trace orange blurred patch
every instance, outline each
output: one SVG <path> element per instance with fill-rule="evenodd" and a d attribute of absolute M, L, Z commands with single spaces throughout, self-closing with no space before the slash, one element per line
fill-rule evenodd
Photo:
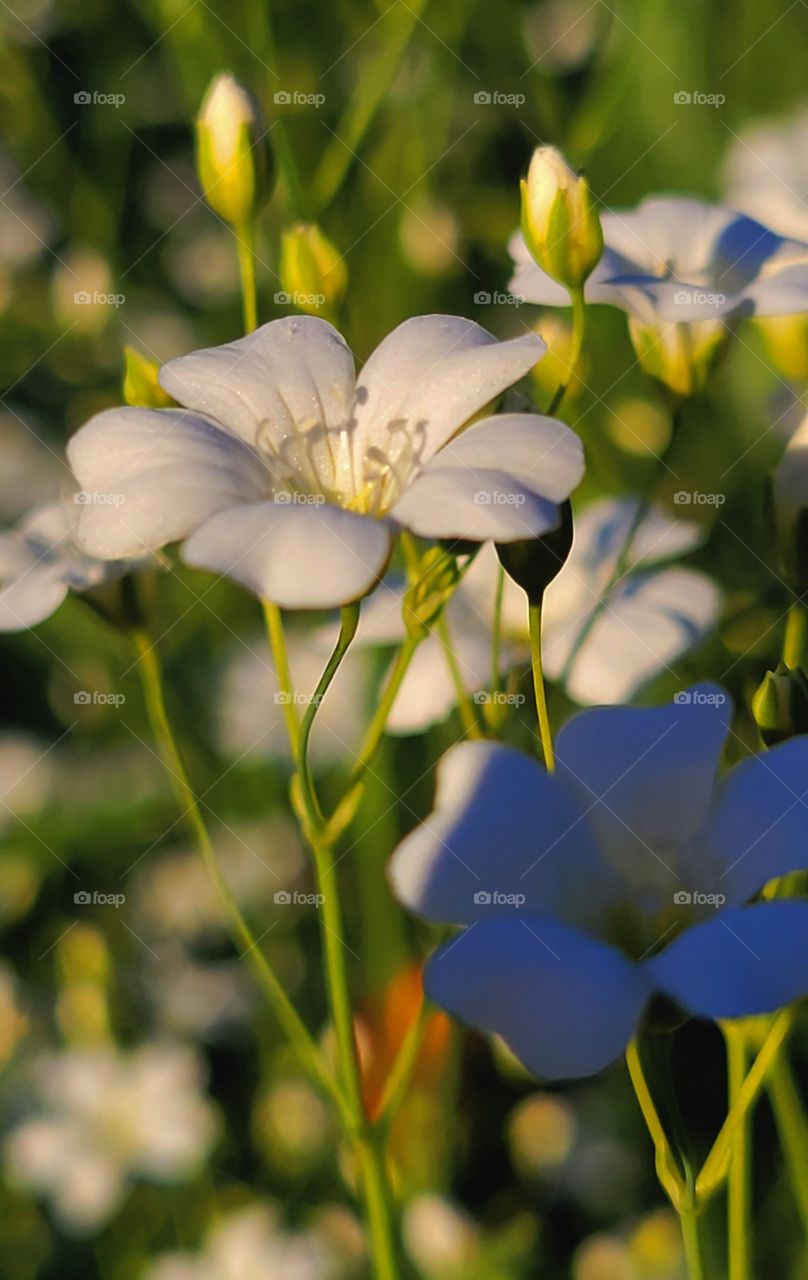
<path fill-rule="evenodd" d="M 413 964 L 404 968 L 393 978 L 379 995 L 367 1003 L 355 1020 L 363 1080 L 363 1094 L 369 1117 L 376 1117 L 388 1078 L 408 1034 L 422 1014 L 424 999 L 421 968 Z M 428 1015 L 411 1081 L 411 1088 L 428 1091 L 438 1079 L 447 1059 L 451 1032 L 450 1019 L 444 1014 L 436 1010 Z"/>

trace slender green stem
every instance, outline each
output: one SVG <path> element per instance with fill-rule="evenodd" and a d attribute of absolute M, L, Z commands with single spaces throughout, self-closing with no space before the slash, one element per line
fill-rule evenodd
<path fill-rule="evenodd" d="M 308 755 L 309 740 L 319 706 L 326 695 L 333 679 L 355 636 L 359 620 L 360 604 L 356 602 L 342 608 L 340 631 L 336 645 L 306 709 L 300 729 L 297 745 L 297 764 L 303 801 L 311 820 L 320 828 L 324 822 L 324 817 L 314 787 Z"/>
<path fill-rule="evenodd" d="M 793 1023 L 794 1013 L 790 1007 L 776 1016 L 762 1046 L 758 1052 L 701 1170 L 696 1183 L 696 1193 L 699 1201 L 706 1201 L 722 1183 L 728 1170 L 737 1127 L 757 1099 L 766 1080 L 769 1071 L 776 1061 Z"/>
<path fill-rule="evenodd" d="M 556 413 L 576 376 L 582 355 L 586 323 L 586 309 L 583 286 L 571 293 L 572 315 L 572 333 L 569 354 L 567 361 L 567 377 L 558 387 L 547 410 L 548 415 L 552 417 Z"/>
<path fill-rule="evenodd" d="M 634 1091 L 655 1150 L 657 1177 L 674 1207 L 680 1213 L 687 1200 L 687 1187 L 678 1162 L 658 1113 L 644 1071 L 637 1039 L 631 1041 L 626 1051 L 626 1061 Z"/>
<path fill-rule="evenodd" d="M 749 1220 L 750 1216 L 750 1115 L 747 1109 L 740 1118 L 733 1137 L 728 1177 L 727 1209 L 728 1213 L 728 1258 L 729 1280 L 750 1280 Z M 728 1099 L 729 1112 L 735 1107 L 746 1077 L 747 1067 L 747 1048 L 743 1030 L 731 1024 L 724 1027 L 727 1051 Z"/>
<path fill-rule="evenodd" d="M 269 644 L 274 664 L 279 693 L 281 697 L 284 717 L 293 758 L 297 759 L 299 723 L 295 700 L 295 691 L 289 662 L 281 611 L 277 606 L 268 601 L 263 601 L 263 607 Z"/>
<path fill-rule="evenodd" d="M 434 628 L 442 647 L 457 699 L 458 709 L 463 727 L 467 735 L 472 738 L 479 738 L 485 736 L 463 678 L 453 644 L 445 611 L 439 615 L 434 624 Z"/>
<path fill-rule="evenodd" d="M 349 781 L 352 785 L 360 780 L 373 758 L 384 733 L 385 727 L 394 703 L 422 637 L 418 635 L 408 635 L 404 640 L 396 656 L 394 663 L 361 747 L 352 767 Z"/>
<path fill-rule="evenodd" d="M 244 329 L 246 333 L 251 333 L 257 326 L 257 298 L 255 269 L 254 228 L 250 222 L 234 228 L 241 287 Z"/>
<path fill-rule="evenodd" d="M 808 642 L 808 612 L 802 601 L 795 601 L 791 604 L 787 617 L 782 653 L 784 665 L 793 670 L 803 668 L 806 656 L 806 646 Z"/>
<path fill-rule="evenodd" d="M 551 773 L 555 771 L 555 760 L 543 672 L 541 645 L 541 607 L 539 603 L 529 602 L 529 624 L 531 659 L 536 706 L 543 754 L 547 771 Z"/>
<path fill-rule="evenodd" d="M 231 936 L 236 945 L 245 948 L 242 957 L 249 965 L 274 1014 L 310 1078 L 337 1102 L 343 1117 L 347 1115 L 346 1102 L 327 1068 L 320 1051 L 265 957 L 222 872 L 197 799 L 190 782 L 172 730 L 165 703 L 161 670 L 157 651 L 146 633 L 141 630 L 132 633 L 147 710 L 153 733 L 171 784 L 227 916 Z"/>
<path fill-rule="evenodd" d="M 689 1280 L 705 1280 L 705 1271 L 699 1229 L 699 1221 L 697 1213 L 694 1209 L 683 1209 L 679 1214 L 679 1219 Z"/>
<path fill-rule="evenodd" d="M 378 1108 L 377 1121 L 389 1121 L 396 1113 L 404 1100 L 424 1043 L 429 1017 L 427 1001 L 423 998 L 418 1013 L 408 1029 L 394 1061 L 384 1086 Z"/>
<path fill-rule="evenodd" d="M 787 1166 L 793 1194 L 801 1217 L 805 1234 L 808 1239 L 808 1131 L 808 1123 L 797 1083 L 786 1057 L 782 1053 L 770 1068 L 767 1083 L 767 1088 Z"/>

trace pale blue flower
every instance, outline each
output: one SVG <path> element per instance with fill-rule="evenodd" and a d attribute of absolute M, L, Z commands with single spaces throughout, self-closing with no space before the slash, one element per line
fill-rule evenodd
<path fill-rule="evenodd" d="M 581 713 L 568 722 L 557 737 L 558 772 L 549 776 L 533 758 L 494 742 L 463 743 L 450 751 L 441 764 L 435 811 L 395 851 L 390 872 L 396 894 L 409 908 L 430 920 L 467 926 L 429 961 L 425 982 L 430 997 L 464 1022 L 502 1037 L 530 1070 L 549 1078 L 580 1077 L 596 1072 L 621 1055 L 655 993 L 664 993 L 696 1017 L 728 1019 L 769 1013 L 808 993 L 808 901 L 797 900 L 750 901 L 769 880 L 808 865 L 808 736 L 744 760 L 719 780 L 718 763 L 728 732 L 730 701 L 718 685 L 705 685 L 680 693 L 671 705 L 647 709 L 603 708 Z"/>

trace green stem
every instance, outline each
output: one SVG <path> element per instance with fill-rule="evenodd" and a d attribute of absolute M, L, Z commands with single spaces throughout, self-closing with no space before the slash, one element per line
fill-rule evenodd
<path fill-rule="evenodd" d="M 394 703 L 422 637 L 418 635 L 407 635 L 398 652 L 384 690 L 381 696 L 362 745 L 351 771 L 349 783 L 354 784 L 360 781 L 377 750 Z"/>
<path fill-rule="evenodd" d="M 377 1118 L 378 1122 L 390 1120 L 396 1113 L 404 1100 L 424 1043 L 429 1018 L 427 1000 L 423 997 L 417 1016 L 413 1020 L 402 1042 L 385 1083 L 379 1104 Z"/>
<path fill-rule="evenodd" d="M 342 608 L 340 630 L 337 642 L 304 715 L 297 742 L 297 767 L 303 801 L 310 819 L 320 829 L 324 823 L 324 818 L 314 786 L 308 755 L 309 740 L 317 712 L 355 636 L 360 616 L 360 606 L 357 601 Z"/>
<path fill-rule="evenodd" d="M 576 376 L 582 355 L 586 323 L 586 309 L 583 285 L 571 293 L 572 315 L 572 334 L 569 355 L 567 361 L 567 379 L 559 385 L 552 399 L 547 411 L 548 416 L 552 416 L 556 413 Z"/>
<path fill-rule="evenodd" d="M 738 1121 L 733 1138 L 728 1177 L 728 1268 L 729 1280 L 750 1280 L 749 1218 L 750 1214 L 750 1115 L 747 1109 Z M 728 1103 L 730 1113 L 736 1105 L 747 1074 L 747 1049 L 743 1030 L 728 1023 L 724 1028 L 727 1051 Z"/>
<path fill-rule="evenodd" d="M 634 1091 L 655 1150 L 657 1174 L 659 1181 L 677 1211 L 680 1215 L 687 1200 L 687 1187 L 676 1157 L 659 1116 L 643 1069 L 638 1041 L 633 1039 L 626 1050 L 626 1061 Z"/>
<path fill-rule="evenodd" d="M 699 1229 L 698 1215 L 694 1209 L 684 1209 L 679 1214 L 679 1219 L 689 1280 L 705 1280 L 705 1273 Z"/>
<path fill-rule="evenodd" d="M 787 1008 L 777 1015 L 740 1088 L 729 1112 L 697 1179 L 696 1194 L 699 1201 L 706 1201 L 722 1183 L 728 1171 L 737 1127 L 757 1099 L 766 1080 L 769 1071 L 776 1061 L 793 1023 L 793 1009 Z"/>
<path fill-rule="evenodd" d="M 550 774 L 555 771 L 555 760 L 543 672 L 541 645 L 541 603 L 529 602 L 529 623 L 531 658 L 535 697 L 542 749 L 547 770 Z"/>
<path fill-rule="evenodd" d="M 782 655 L 784 664 L 792 671 L 803 667 L 806 654 L 806 645 L 808 641 L 808 613 L 802 601 L 794 601 L 791 605 L 787 616 Z"/>
<path fill-rule="evenodd" d="M 798 1087 L 787 1059 L 781 1054 L 770 1069 L 767 1081 L 767 1088 L 787 1166 L 793 1193 L 802 1221 L 805 1234 L 808 1239 L 808 1158 L 808 1123 Z"/>
<path fill-rule="evenodd" d="M 157 746 L 177 798 L 228 918 L 231 936 L 235 944 L 244 948 L 242 958 L 248 963 L 274 1014 L 310 1078 L 334 1099 L 344 1118 L 347 1114 L 345 1099 L 333 1080 L 318 1048 L 262 952 L 222 872 L 197 799 L 190 782 L 172 730 L 165 703 L 162 674 L 156 649 L 145 632 L 140 630 L 132 633 L 148 715 Z"/>
<path fill-rule="evenodd" d="M 236 243 L 241 288 L 244 328 L 246 333 L 252 333 L 257 326 L 257 297 L 255 267 L 254 236 L 254 228 L 249 222 L 233 229 Z"/>
<path fill-rule="evenodd" d="M 296 760 L 298 746 L 299 724 L 295 701 L 295 693 L 287 651 L 281 609 L 268 601 L 263 601 L 263 607 L 269 644 L 273 660 L 278 688 L 282 701 L 283 713 L 292 754 Z"/>
<path fill-rule="evenodd" d="M 503 566 L 499 563 L 497 572 L 492 627 L 491 660 L 491 689 L 494 694 L 500 691 L 501 679 L 500 671 L 501 663 L 502 618 L 505 584 L 505 571 Z"/>
<path fill-rule="evenodd" d="M 453 645 L 445 611 L 442 611 L 434 624 L 434 629 L 441 644 L 455 691 L 461 721 L 466 734 L 473 739 L 485 736 L 465 685 Z"/>

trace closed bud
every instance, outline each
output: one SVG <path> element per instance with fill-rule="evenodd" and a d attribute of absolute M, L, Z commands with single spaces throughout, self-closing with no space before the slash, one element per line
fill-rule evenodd
<path fill-rule="evenodd" d="M 132 346 L 124 346 L 124 364 L 123 397 L 127 405 L 138 407 L 160 408 L 169 406 L 176 403 L 159 383 L 159 364 L 150 360 Z"/>
<path fill-rule="evenodd" d="M 752 711 L 764 742 L 768 745 L 773 745 L 796 735 L 808 732 L 808 677 L 799 669 L 790 669 L 781 662 L 774 671 L 767 672 L 752 699 Z"/>
<path fill-rule="evenodd" d="M 433 547 L 425 553 L 420 563 L 418 577 L 405 593 L 403 608 L 403 620 L 409 636 L 423 636 L 437 619 L 456 588 L 459 578 L 459 573 L 455 556 L 440 547 Z"/>
<path fill-rule="evenodd" d="M 496 545 L 497 554 L 501 563 L 508 574 L 526 593 L 531 604 L 541 604 L 546 589 L 563 567 L 571 550 L 573 538 L 573 521 L 571 504 L 568 500 L 559 506 L 559 524 L 555 529 L 537 538 Z"/>
<path fill-rule="evenodd" d="M 342 301 L 348 285 L 348 275 L 344 258 L 315 224 L 300 223 L 283 232 L 281 239 L 280 264 L 279 268 L 281 287 L 299 309 L 311 314 L 334 313 Z"/>
<path fill-rule="evenodd" d="M 552 147 L 541 147 L 534 152 L 526 179 L 521 182 L 522 208 L 521 222 L 523 235 L 530 252 L 538 264 L 546 273 L 572 291 L 580 289 L 600 259 L 603 249 L 602 229 L 591 191 L 586 179 L 572 170 L 558 150 Z"/>
<path fill-rule="evenodd" d="M 678 397 L 687 398 L 702 391 L 728 346 L 731 332 L 721 321 L 703 320 L 684 322 L 668 322 L 656 325 L 644 325 L 635 317 L 629 316 L 629 330 L 638 362 L 645 372 L 660 381 Z"/>
<path fill-rule="evenodd" d="M 196 123 L 198 176 L 205 198 L 216 213 L 236 227 L 245 225 L 263 204 L 270 191 L 266 146 L 259 140 L 258 115 L 252 98 L 230 73 L 221 73 L 214 78 L 204 98 Z"/>

